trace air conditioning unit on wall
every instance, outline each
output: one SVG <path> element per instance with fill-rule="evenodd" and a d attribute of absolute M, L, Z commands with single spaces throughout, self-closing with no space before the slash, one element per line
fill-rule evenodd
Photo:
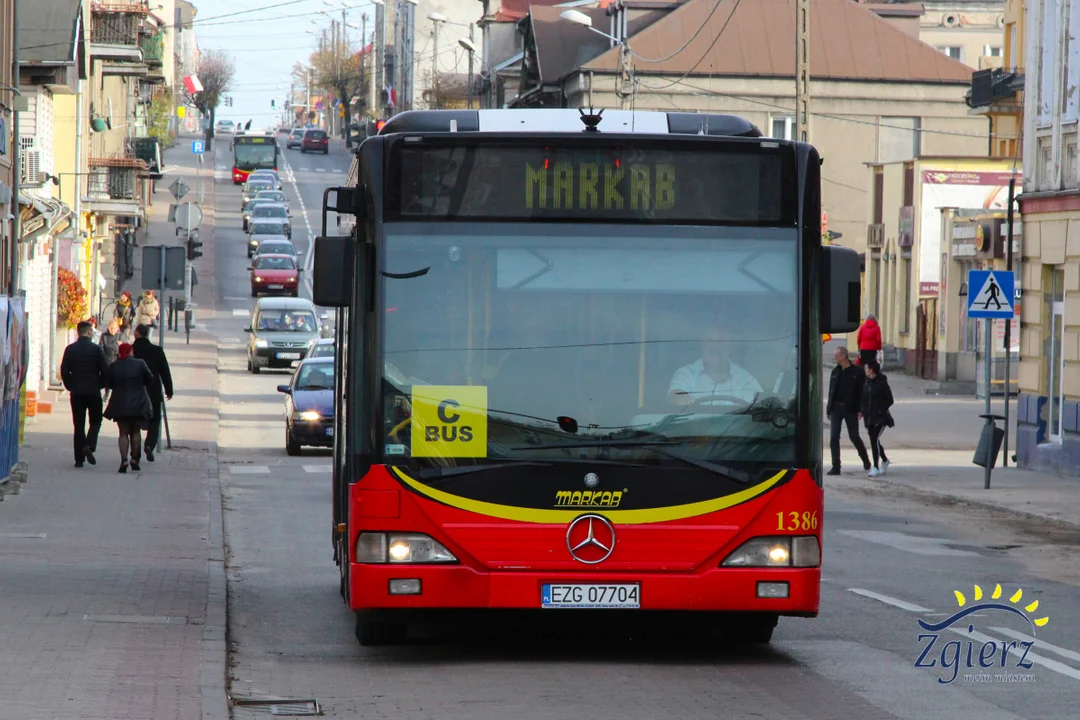
<path fill-rule="evenodd" d="M 22 151 L 20 162 L 21 174 L 20 183 L 26 185 L 42 185 L 41 172 L 41 165 L 40 150 L 32 149 L 26 149 Z"/>

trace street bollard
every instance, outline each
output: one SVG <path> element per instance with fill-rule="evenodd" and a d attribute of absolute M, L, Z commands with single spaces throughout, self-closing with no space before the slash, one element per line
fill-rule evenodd
<path fill-rule="evenodd" d="M 974 464 L 984 467 L 984 489 L 990 489 L 991 470 L 996 464 L 997 457 L 1000 452 L 1006 431 L 998 427 L 995 421 L 1000 420 L 1005 420 L 1005 416 L 994 414 L 980 414 L 979 417 L 987 420 L 980 436 L 973 460 Z"/>

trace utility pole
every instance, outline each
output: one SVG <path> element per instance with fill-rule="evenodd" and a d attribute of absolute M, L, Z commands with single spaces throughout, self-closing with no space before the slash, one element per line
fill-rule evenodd
<path fill-rule="evenodd" d="M 361 17 L 360 61 L 361 67 L 361 90 L 365 89 L 365 84 L 367 84 L 366 93 L 365 91 L 362 105 L 366 110 L 372 106 L 369 102 L 371 95 L 371 90 L 373 85 L 369 80 L 367 69 L 368 65 L 367 57 L 367 46 L 365 43 L 367 36 L 366 30 L 367 14 L 363 13 Z"/>
<path fill-rule="evenodd" d="M 372 108 L 376 115 L 376 119 L 381 119 L 382 113 L 382 108 L 376 109 L 380 95 L 385 85 L 384 79 L 385 69 L 385 49 L 384 45 L 386 16 L 384 2 L 378 2 L 375 7 L 374 58 L 374 63 L 372 71 L 373 84 L 372 93 Z"/>
<path fill-rule="evenodd" d="M 403 59 L 401 26 L 402 0 L 395 0 L 394 35 L 394 60 L 393 71 L 394 75 L 392 89 L 397 95 L 397 102 L 394 103 L 392 114 L 396 114 L 399 112 L 400 104 L 403 100 L 403 94 L 402 79 L 404 75 L 402 68 Z"/>
<path fill-rule="evenodd" d="M 620 43 L 619 72 L 620 89 L 619 92 L 621 109 L 628 110 L 632 108 L 633 88 L 633 81 L 630 70 L 631 58 L 630 51 L 625 38 Z"/>
<path fill-rule="evenodd" d="M 810 0 L 796 0 L 796 61 L 795 68 L 796 90 L 796 134 L 795 139 L 800 142 L 809 142 L 809 126 L 810 78 L 810 55 L 809 46 Z"/>
<path fill-rule="evenodd" d="M 468 104 L 468 109 L 472 110 L 473 102 L 473 88 L 474 66 L 475 45 L 474 42 L 474 23 L 469 23 L 469 43 L 472 48 L 468 53 L 468 88 L 467 92 Z"/>
<path fill-rule="evenodd" d="M 442 99 L 439 92 L 438 67 L 438 52 L 439 30 L 440 21 L 432 21 L 433 42 L 432 65 L 432 74 L 431 81 L 435 108 L 438 108 Z"/>

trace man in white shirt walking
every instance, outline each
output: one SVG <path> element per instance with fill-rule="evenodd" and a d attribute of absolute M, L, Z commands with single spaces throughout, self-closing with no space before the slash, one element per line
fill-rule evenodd
<path fill-rule="evenodd" d="M 702 398 L 713 396 L 726 396 L 741 400 L 749 404 L 763 391 L 757 380 L 746 370 L 730 360 L 730 345 L 721 329 L 717 327 L 710 327 L 705 330 L 702 342 L 702 355 L 700 359 L 677 370 L 673 376 L 669 387 L 668 400 L 672 405 L 687 406 Z M 711 400 L 703 404 L 723 404 L 724 400 Z"/>

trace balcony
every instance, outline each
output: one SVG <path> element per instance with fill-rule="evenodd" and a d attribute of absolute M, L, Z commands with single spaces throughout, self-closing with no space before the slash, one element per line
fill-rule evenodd
<path fill-rule="evenodd" d="M 142 51 L 142 57 L 144 62 L 151 68 L 159 68 L 163 65 L 164 49 L 164 42 L 163 35 L 158 34 L 142 37 L 139 44 Z"/>
<path fill-rule="evenodd" d="M 91 6 L 92 15 L 90 41 L 90 52 L 94 58 L 103 60 L 139 62 L 143 59 L 139 44 L 139 30 L 147 11 L 145 5 L 93 2 Z"/>
<path fill-rule="evenodd" d="M 105 157 L 90 158 L 86 200 L 91 211 L 98 213 L 128 216 L 142 216 L 142 198 L 140 184 L 140 174 L 148 170 L 145 162 L 131 154 L 125 154 Z"/>
<path fill-rule="evenodd" d="M 969 107 L 981 114 L 997 113 L 1002 114 L 1020 114 L 1023 106 L 1019 94 L 1023 91 L 1025 77 L 1023 72 L 1006 71 L 1000 67 L 974 71 L 970 88 L 966 95 L 966 101 Z"/>

